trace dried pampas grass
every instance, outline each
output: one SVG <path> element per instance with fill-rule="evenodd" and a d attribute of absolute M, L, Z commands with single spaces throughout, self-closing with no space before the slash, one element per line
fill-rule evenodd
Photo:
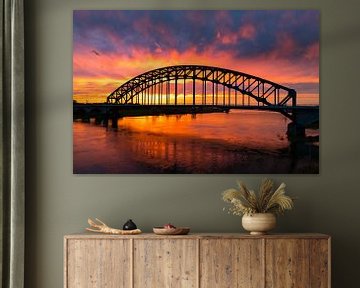
<path fill-rule="evenodd" d="M 274 191 L 274 182 L 270 179 L 263 179 L 259 188 L 259 192 L 257 194 L 254 190 L 249 190 L 243 182 L 237 181 L 238 189 L 233 188 L 225 190 L 222 194 L 222 199 L 231 205 L 229 209 L 229 213 L 240 216 L 243 215 L 249 215 L 257 213 L 266 213 L 283 214 L 287 210 L 293 209 L 294 205 L 294 199 L 285 194 L 286 185 L 283 183 Z"/>

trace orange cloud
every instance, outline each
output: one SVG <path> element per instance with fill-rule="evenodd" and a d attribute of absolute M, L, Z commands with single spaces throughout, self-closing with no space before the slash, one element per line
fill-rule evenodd
<path fill-rule="evenodd" d="M 95 55 L 89 48 L 87 52 L 78 53 L 74 53 L 74 63 L 73 96 L 76 101 L 84 102 L 85 96 L 88 102 L 102 102 L 106 101 L 106 97 L 116 88 L 130 79 L 142 73 L 156 68 L 174 65 L 189 64 L 196 64 L 222 67 L 235 70 L 254 75 L 282 84 L 285 83 L 318 83 L 318 71 L 313 67 L 309 67 L 302 63 L 302 59 L 296 62 L 284 58 L 274 57 L 278 53 L 285 53 L 290 49 L 294 49 L 294 44 L 290 37 L 281 37 L 283 47 L 279 50 L 274 51 L 270 62 L 268 54 L 261 57 L 240 59 L 228 51 L 219 52 L 214 50 L 209 46 L 201 53 L 197 52 L 196 47 L 191 48 L 183 52 L 173 49 L 174 50 L 159 51 L 159 53 L 151 53 L 146 49 L 133 49 L 130 57 L 126 55 L 116 54 L 107 54 Z M 316 57 L 316 46 L 308 48 L 307 57 Z"/>

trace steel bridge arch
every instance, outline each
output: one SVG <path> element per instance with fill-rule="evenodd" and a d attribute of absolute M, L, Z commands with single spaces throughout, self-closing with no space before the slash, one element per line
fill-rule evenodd
<path fill-rule="evenodd" d="M 143 73 L 131 79 L 120 86 L 111 93 L 107 98 L 107 104 L 134 104 L 136 97 L 145 90 L 149 89 L 153 86 L 166 82 L 175 81 L 175 106 L 177 99 L 177 92 L 178 80 L 193 80 L 193 105 L 195 105 L 195 81 L 198 80 L 205 82 L 210 82 L 214 85 L 222 85 L 227 88 L 235 90 L 256 100 L 258 105 L 271 106 L 296 106 L 296 91 L 290 88 L 256 76 L 237 71 L 224 68 L 210 66 L 196 65 L 178 65 L 159 68 Z M 212 92 L 214 93 L 214 87 Z"/>

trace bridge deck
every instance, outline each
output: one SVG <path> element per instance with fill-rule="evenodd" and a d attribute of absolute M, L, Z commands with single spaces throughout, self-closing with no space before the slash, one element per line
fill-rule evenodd
<path fill-rule="evenodd" d="M 287 117 L 298 125 L 305 127 L 316 126 L 319 122 L 319 106 L 246 106 L 200 105 L 152 105 L 114 104 L 107 104 L 99 103 L 85 104 L 77 103 L 73 105 L 74 119 L 85 117 L 85 118 L 98 117 L 113 117 L 115 114 L 117 117 L 134 116 L 169 115 L 180 114 L 216 113 L 217 112 L 227 112 L 233 109 L 242 110 L 252 110 L 271 111 L 278 112 Z"/>
<path fill-rule="evenodd" d="M 74 103 L 74 108 L 119 108 L 117 109 L 123 108 L 146 107 L 165 107 L 163 108 L 170 107 L 168 108 L 175 107 L 215 107 L 231 109 L 237 109 L 260 110 L 289 110 L 287 111 L 294 110 L 312 110 L 319 111 L 319 106 L 309 106 L 305 105 L 299 106 L 300 105 L 294 106 L 278 106 L 274 105 L 270 106 L 252 105 L 210 105 L 212 104 L 206 105 L 194 105 L 190 104 L 182 105 L 149 105 L 127 104 L 118 104 L 96 103 Z"/>

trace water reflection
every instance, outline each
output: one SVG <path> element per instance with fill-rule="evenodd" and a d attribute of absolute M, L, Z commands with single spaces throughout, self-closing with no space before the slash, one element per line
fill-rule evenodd
<path fill-rule="evenodd" d="M 276 149 L 288 146 L 288 142 L 285 137 L 289 120 L 281 114 L 275 112 L 253 111 L 235 110 L 230 113 L 221 113 L 188 115 L 166 116 L 151 116 L 129 117 L 119 120 L 119 127 L 127 128 L 134 131 L 158 134 L 183 136 L 186 137 L 198 137 L 204 139 L 220 139 L 229 143 L 255 148 Z"/>
<path fill-rule="evenodd" d="M 318 173 L 318 148 L 310 143 L 289 143 L 286 137 L 287 119 L 278 113 L 259 111 L 238 111 L 234 113 L 199 114 L 194 117 L 190 115 L 174 116 L 159 116 L 127 117 L 119 120 L 118 129 L 108 129 L 92 124 L 74 122 L 74 173 Z"/>

